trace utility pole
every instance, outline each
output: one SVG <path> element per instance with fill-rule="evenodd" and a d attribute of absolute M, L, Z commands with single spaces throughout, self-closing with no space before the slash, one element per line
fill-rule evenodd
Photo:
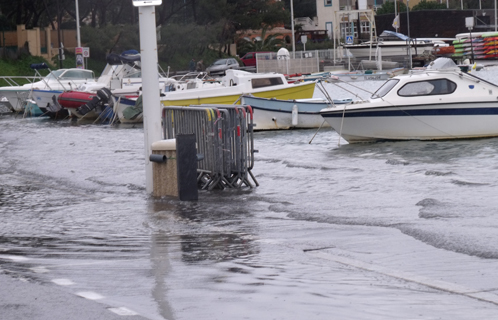
<path fill-rule="evenodd" d="M 294 24 L 294 17 L 293 4 L 293 0 L 290 0 L 291 14 L 291 23 L 292 41 L 292 45 L 293 59 L 295 59 L 295 41 Z"/>
<path fill-rule="evenodd" d="M 76 14 L 76 19 L 77 37 L 77 46 L 80 47 L 81 47 L 80 27 L 79 14 L 79 9 L 78 0 L 75 0 Z"/>
<path fill-rule="evenodd" d="M 61 23 L 62 21 L 60 9 L 59 0 L 57 0 L 56 4 L 57 6 L 57 29 L 58 33 L 59 53 L 59 68 L 63 68 L 64 51 L 62 43 L 61 34 Z"/>

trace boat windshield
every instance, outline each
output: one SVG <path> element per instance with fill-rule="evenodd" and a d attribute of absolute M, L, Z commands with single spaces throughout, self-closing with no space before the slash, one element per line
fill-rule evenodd
<path fill-rule="evenodd" d="M 66 70 L 62 69 L 59 69 L 61 70 L 57 70 L 53 71 L 46 76 L 45 79 L 46 80 L 54 80 L 60 77 L 63 72 Z"/>
<path fill-rule="evenodd" d="M 379 98 L 380 98 L 386 95 L 399 81 L 400 80 L 394 79 L 390 79 L 383 84 L 371 97 L 372 99 Z"/>
<path fill-rule="evenodd" d="M 94 75 L 92 71 L 84 70 L 68 70 L 59 78 L 62 79 L 71 79 L 76 80 L 89 79 L 93 79 L 94 77 Z"/>
<path fill-rule="evenodd" d="M 283 85 L 283 81 L 282 78 L 278 77 L 272 77 L 270 78 L 259 78 L 251 79 L 251 82 L 253 89 L 267 87 L 272 86 Z"/>
<path fill-rule="evenodd" d="M 53 71 L 45 77 L 46 81 L 59 79 L 62 80 L 62 79 L 67 80 L 72 80 L 93 79 L 94 75 L 93 71 L 85 70 L 76 70 L 58 69 L 60 70 Z"/>

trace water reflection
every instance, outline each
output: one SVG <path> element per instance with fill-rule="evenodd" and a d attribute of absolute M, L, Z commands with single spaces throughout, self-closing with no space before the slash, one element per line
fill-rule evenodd
<path fill-rule="evenodd" d="M 224 191 L 216 195 L 206 193 L 198 202 L 180 202 L 176 200 L 153 200 L 153 209 L 151 219 L 154 228 L 161 232 L 168 232 L 179 237 L 182 260 L 187 263 L 196 263 L 204 261 L 226 261 L 259 253 L 258 249 L 253 240 L 255 236 L 255 226 L 251 226 L 251 219 L 252 215 L 248 210 L 243 208 L 245 206 L 244 201 L 237 206 L 232 203 L 247 193 L 238 191 L 239 197 L 228 197 Z"/>

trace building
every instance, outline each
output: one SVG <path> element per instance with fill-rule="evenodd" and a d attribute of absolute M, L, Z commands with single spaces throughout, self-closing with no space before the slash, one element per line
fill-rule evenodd
<path fill-rule="evenodd" d="M 395 31 L 392 25 L 395 14 L 375 15 L 377 8 L 381 7 L 386 0 L 316 0 L 317 12 L 316 18 L 307 20 L 299 18 L 295 19 L 296 24 L 303 21 L 309 30 L 327 30 L 328 39 L 337 39 L 344 43 L 347 36 L 353 36 L 354 42 L 369 41 L 371 32 L 374 38 L 384 30 L 390 30 Z M 477 9 L 460 10 L 451 9 L 441 10 L 432 10 L 414 11 L 409 13 L 410 25 L 408 31 L 407 24 L 407 12 L 399 12 L 401 22 L 399 32 L 415 37 L 454 37 L 457 33 L 467 32 L 465 25 L 465 17 L 476 17 L 477 24 L 473 31 L 495 31 L 494 18 L 494 11 L 490 9 L 483 10 Z M 412 7 L 420 2 L 420 0 L 409 0 L 409 7 Z"/>

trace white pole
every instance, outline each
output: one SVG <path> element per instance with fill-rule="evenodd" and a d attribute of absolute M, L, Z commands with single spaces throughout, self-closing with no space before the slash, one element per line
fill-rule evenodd
<path fill-rule="evenodd" d="M 290 1 L 291 11 L 291 24 L 292 40 L 292 44 L 293 60 L 295 57 L 295 41 L 294 24 L 294 17 L 293 4 L 293 0 Z"/>
<path fill-rule="evenodd" d="M 80 27 L 79 18 L 79 9 L 78 0 L 75 0 L 76 14 L 76 20 L 77 38 L 77 43 L 78 47 L 81 47 Z"/>
<path fill-rule="evenodd" d="M 397 2 L 398 1 L 394 0 L 395 12 L 395 20 L 397 17 Z M 397 25 L 396 24 L 395 32 L 398 32 L 398 29 L 399 21 Z"/>
<path fill-rule="evenodd" d="M 461 10 L 463 10 L 463 0 L 461 0 Z"/>
<path fill-rule="evenodd" d="M 161 113 L 159 93 L 157 43 L 156 29 L 155 6 L 140 6 L 139 11 L 140 45 L 141 51 L 142 87 L 144 140 L 146 174 L 146 190 L 149 194 L 153 192 L 153 179 L 152 164 L 149 159 L 150 154 L 152 153 L 151 144 L 156 141 L 161 140 Z"/>
<path fill-rule="evenodd" d="M 495 12 L 494 11 L 495 19 L 495 31 L 497 31 L 497 0 L 495 0 L 494 3 L 494 10 Z"/>

